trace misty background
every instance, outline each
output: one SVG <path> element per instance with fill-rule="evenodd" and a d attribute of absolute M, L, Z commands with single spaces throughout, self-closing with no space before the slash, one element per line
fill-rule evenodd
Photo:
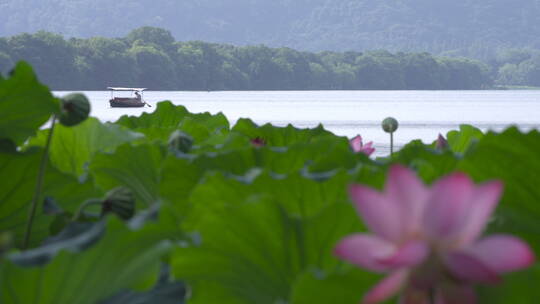
<path fill-rule="evenodd" d="M 465 0 L 459 1 L 405 0 L 171 0 L 0 0 L 0 61 L 0 70 L 4 71 L 17 60 L 27 60 L 35 66 L 39 75 L 56 88 L 90 88 L 102 87 L 103 83 L 87 77 L 100 78 L 112 67 L 134 70 L 112 77 L 133 85 L 157 79 L 157 86 L 166 89 L 453 89 L 487 88 L 493 85 L 540 86 L 540 0 Z M 417 82 L 425 82 L 435 75 L 442 80 L 432 85 L 410 85 L 399 81 L 413 70 L 425 69 Z M 132 33 L 144 26 L 162 29 L 157 38 Z M 374 84 L 360 83 L 367 71 L 376 77 L 383 77 Z M 135 74 L 160 69 L 166 70 L 164 75 L 142 75 L 140 80 Z M 465 84 L 446 83 L 450 77 L 471 79 Z M 64 77 L 55 66 L 66 61 Z M 464 57 L 471 61 L 447 62 L 452 57 Z M 308 73 L 312 79 L 307 83 L 301 83 Z M 402 74 L 397 81 L 389 75 Z M 407 66 L 412 60 L 417 67 L 411 68 Z M 278 80 L 293 85 L 283 87 Z M 257 66 L 248 67 L 249 63 L 257 61 Z M 26 37 L 22 33 L 35 34 Z M 196 83 L 185 85 L 194 79 Z"/>
<path fill-rule="evenodd" d="M 263 44 L 273 47 L 287 46 L 298 50 L 315 51 L 360 51 L 376 49 L 385 49 L 391 51 L 425 51 L 437 54 L 444 53 L 486 59 L 502 48 L 540 48 L 540 0 L 439 0 L 256 0 L 93 0 L 1 0 L 0 36 L 10 36 L 25 32 L 32 33 L 41 30 L 59 33 L 65 36 L 82 38 L 95 36 L 120 37 L 141 26 L 152 26 L 168 29 L 178 41 L 195 40 L 243 45 Z"/>

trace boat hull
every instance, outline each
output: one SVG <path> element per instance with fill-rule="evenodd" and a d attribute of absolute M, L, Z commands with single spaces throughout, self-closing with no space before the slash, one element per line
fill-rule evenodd
<path fill-rule="evenodd" d="M 133 98 L 121 98 L 115 97 L 117 98 L 110 99 L 110 106 L 113 107 L 144 107 L 146 103 L 141 101 L 141 100 Z"/>

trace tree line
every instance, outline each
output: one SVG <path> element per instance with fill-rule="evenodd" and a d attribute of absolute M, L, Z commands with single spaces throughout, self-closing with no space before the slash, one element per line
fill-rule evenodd
<path fill-rule="evenodd" d="M 392 53 L 384 50 L 364 52 L 323 52 L 315 53 L 298 51 L 288 48 L 270 48 L 263 45 L 251 46 L 236 46 L 195 41 L 177 42 L 168 30 L 152 27 L 143 27 L 132 31 L 126 37 L 120 38 L 95 37 L 86 39 L 74 38 L 66 39 L 60 35 L 42 31 L 34 34 L 22 34 L 0 39 L 0 71 L 6 73 L 18 60 L 24 60 L 33 65 L 41 81 L 55 90 L 102 90 L 109 86 L 149 87 L 153 90 L 295 90 L 410 89 L 478 89 L 490 87 L 494 81 L 489 65 L 471 59 L 433 56 L 427 53 Z"/>
<path fill-rule="evenodd" d="M 470 0 L 454 1 L 408 0 L 283 0 L 276 1 L 260 0 L 97 0 L 89 1 L 57 0 L 0 0 L 0 36 L 9 36 L 27 32 L 33 33 L 39 30 L 61 33 L 67 36 L 84 38 L 96 36 L 123 37 L 132 29 L 138 26 L 154 26 L 169 29 L 177 40 L 183 41 L 198 40 L 241 45 L 263 44 L 274 47 L 285 45 L 302 51 L 337 51 L 381 49 L 412 52 L 425 51 L 438 55 L 458 55 L 487 61 L 492 58 L 499 49 L 514 47 L 540 48 L 540 5 L 538 0 Z"/>
<path fill-rule="evenodd" d="M 495 84 L 500 85 L 527 86 L 540 87 L 540 50 L 530 49 L 510 49 L 499 52 L 496 57 L 491 63 Z"/>

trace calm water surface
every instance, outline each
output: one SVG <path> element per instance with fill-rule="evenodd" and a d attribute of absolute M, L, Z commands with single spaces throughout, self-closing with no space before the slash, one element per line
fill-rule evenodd
<path fill-rule="evenodd" d="M 459 124 L 472 124 L 484 130 L 490 129 L 499 130 L 511 125 L 517 125 L 524 130 L 540 127 L 540 91 L 510 91 L 226 91 L 204 92 L 164 91 L 146 91 L 143 98 L 153 107 L 137 108 L 109 108 L 110 91 L 93 91 L 83 92 L 90 98 L 92 105 L 92 115 L 103 121 L 114 121 L 123 115 L 139 115 L 143 112 L 151 112 L 156 109 L 155 103 L 162 100 L 171 100 L 174 104 L 186 106 L 189 111 L 196 112 L 224 113 L 232 124 L 241 117 L 250 118 L 260 124 L 269 122 L 275 125 L 282 126 L 290 123 L 299 128 L 313 127 L 321 123 L 329 130 L 336 134 L 351 137 L 360 133 L 366 141 L 374 141 L 378 156 L 388 154 L 388 134 L 384 133 L 380 127 L 380 122 L 387 116 L 394 116 L 401 123 L 394 139 L 398 147 L 413 139 L 420 139 L 429 144 L 440 134 L 458 128 Z M 61 96 L 69 92 L 54 92 Z"/>

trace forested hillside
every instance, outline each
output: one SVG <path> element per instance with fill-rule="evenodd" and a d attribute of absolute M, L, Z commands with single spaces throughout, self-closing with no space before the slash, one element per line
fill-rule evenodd
<path fill-rule="evenodd" d="M 491 58 L 499 48 L 540 47 L 540 0 L 462 0 L 458 1 L 408 0 L 181 0 L 93 0 L 2 0 L 0 4 L 0 36 L 43 30 L 60 33 L 69 37 L 87 37 L 96 36 L 123 37 L 133 29 L 146 25 L 169 29 L 177 40 L 199 40 L 240 45 L 264 44 L 278 47 L 285 46 L 297 49 L 314 51 L 331 50 L 335 51 L 385 49 L 393 51 L 426 51 L 436 54 L 465 55 L 483 59 Z"/>
<path fill-rule="evenodd" d="M 41 80 L 55 90 L 102 90 L 109 86 L 142 86 L 157 90 L 272 90 L 349 89 L 477 89 L 489 87 L 492 81 L 488 66 L 478 61 L 462 58 L 437 57 L 426 53 L 393 53 L 386 51 L 354 52 L 326 52 L 314 53 L 297 51 L 289 48 L 270 48 L 262 45 L 239 47 L 226 44 L 216 44 L 197 41 L 187 42 L 176 42 L 169 31 L 153 27 L 142 27 L 131 32 L 124 38 L 91 38 L 87 39 L 73 38 L 67 40 L 57 34 L 41 32 L 32 35 L 24 34 L 0 39 L 0 71 L 7 72 L 18 60 L 25 60 L 32 64 Z"/>

